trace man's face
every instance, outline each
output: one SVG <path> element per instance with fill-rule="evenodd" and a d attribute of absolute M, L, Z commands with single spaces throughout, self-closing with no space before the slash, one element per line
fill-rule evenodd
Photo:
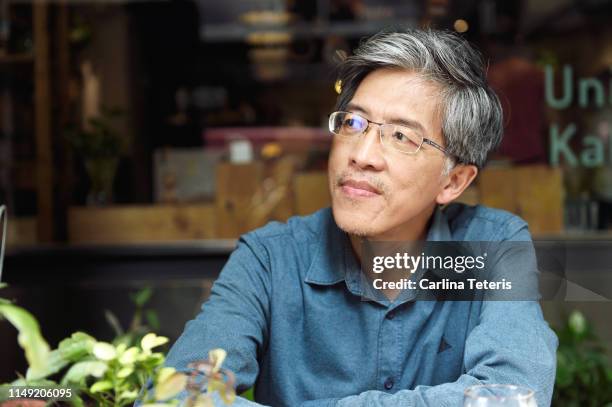
<path fill-rule="evenodd" d="M 405 154 L 381 143 L 378 125 L 371 125 L 366 134 L 349 139 L 335 136 L 330 154 L 328 170 L 334 218 L 339 227 L 348 233 L 360 236 L 390 240 L 403 240 L 416 237 L 414 233 L 425 226 L 433 208 L 437 197 L 443 187 L 442 180 L 445 157 L 442 152 L 425 143 L 416 154 Z M 345 110 L 356 113 L 373 122 L 399 124 L 410 121 L 424 137 L 444 146 L 437 109 L 439 100 L 437 86 L 408 71 L 378 69 L 364 78 L 350 103 Z"/>

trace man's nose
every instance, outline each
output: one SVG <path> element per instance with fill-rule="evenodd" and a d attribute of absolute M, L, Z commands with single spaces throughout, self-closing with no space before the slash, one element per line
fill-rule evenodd
<path fill-rule="evenodd" d="M 350 159 L 352 163 L 363 169 L 381 170 L 384 165 L 384 160 L 380 136 L 380 128 L 376 125 L 370 125 L 364 134 L 360 135 L 351 152 Z"/>

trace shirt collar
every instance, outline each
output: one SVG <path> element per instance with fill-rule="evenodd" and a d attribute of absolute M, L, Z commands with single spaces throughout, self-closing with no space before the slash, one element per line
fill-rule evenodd
<path fill-rule="evenodd" d="M 337 226 L 334 220 L 331 209 L 327 207 L 324 219 L 324 224 L 321 233 L 313 246 L 314 254 L 313 259 L 304 279 L 306 283 L 321 285 L 333 285 L 345 280 L 344 261 L 344 255 L 347 244 L 350 248 L 349 236 Z"/>
<path fill-rule="evenodd" d="M 352 291 L 356 290 L 358 285 L 357 276 L 349 271 L 355 268 L 360 268 L 353 252 L 348 235 L 337 226 L 330 208 L 327 208 L 324 220 L 323 230 L 316 242 L 311 246 L 315 254 L 303 282 L 319 285 L 333 285 L 346 280 L 348 288 Z M 447 217 L 443 210 L 435 208 L 427 235 L 427 241 L 452 241 Z"/>
<path fill-rule="evenodd" d="M 448 219 L 445 212 L 437 206 L 432 216 L 433 217 L 427 236 L 427 241 L 451 241 L 452 237 L 449 226 Z"/>

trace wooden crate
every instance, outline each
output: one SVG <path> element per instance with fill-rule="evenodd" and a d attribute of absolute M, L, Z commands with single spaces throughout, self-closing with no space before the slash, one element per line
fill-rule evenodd
<path fill-rule="evenodd" d="M 329 191 L 328 177 L 326 171 L 311 172 L 297 174 L 294 178 L 294 186 L 295 202 L 294 211 L 296 215 L 309 215 L 317 210 L 331 205 L 331 199 Z"/>
<path fill-rule="evenodd" d="M 563 231 L 564 204 L 564 195 L 562 173 L 562 169 L 539 165 L 505 168 L 487 168 L 480 174 L 479 183 L 480 200 L 483 205 L 507 210 L 520 216 L 527 221 L 532 234 L 557 233 Z"/>
<path fill-rule="evenodd" d="M 8 219 L 7 227 L 6 246 L 23 246 L 34 245 L 38 242 L 37 233 L 37 217 L 17 217 Z"/>
<path fill-rule="evenodd" d="M 260 162 L 245 164 L 220 163 L 216 167 L 216 183 L 217 187 L 215 203 L 217 220 L 217 237 L 222 238 L 236 238 L 243 233 L 262 225 L 263 221 L 255 224 L 252 217 L 256 206 L 254 202 L 256 195 L 260 189 L 264 178 L 264 165 Z"/>
<path fill-rule="evenodd" d="M 551 168 L 544 166 L 526 166 L 519 168 L 517 184 L 518 208 L 519 213 L 529 224 L 529 228 L 533 234 L 563 232 L 564 223 L 564 192 L 563 185 L 562 170 L 558 168 Z"/>
<path fill-rule="evenodd" d="M 480 203 L 486 206 L 506 210 L 514 213 L 518 212 L 517 186 L 517 168 L 500 168 L 490 167 L 481 172 L 478 180 L 478 184 Z"/>

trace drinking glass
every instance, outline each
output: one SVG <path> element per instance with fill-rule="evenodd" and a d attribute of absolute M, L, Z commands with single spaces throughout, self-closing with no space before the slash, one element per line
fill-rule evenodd
<path fill-rule="evenodd" d="M 528 388 L 514 385 L 495 384 L 489 385 L 479 385 L 468 387 L 464 393 L 464 407 L 537 407 L 534 391 Z"/>

